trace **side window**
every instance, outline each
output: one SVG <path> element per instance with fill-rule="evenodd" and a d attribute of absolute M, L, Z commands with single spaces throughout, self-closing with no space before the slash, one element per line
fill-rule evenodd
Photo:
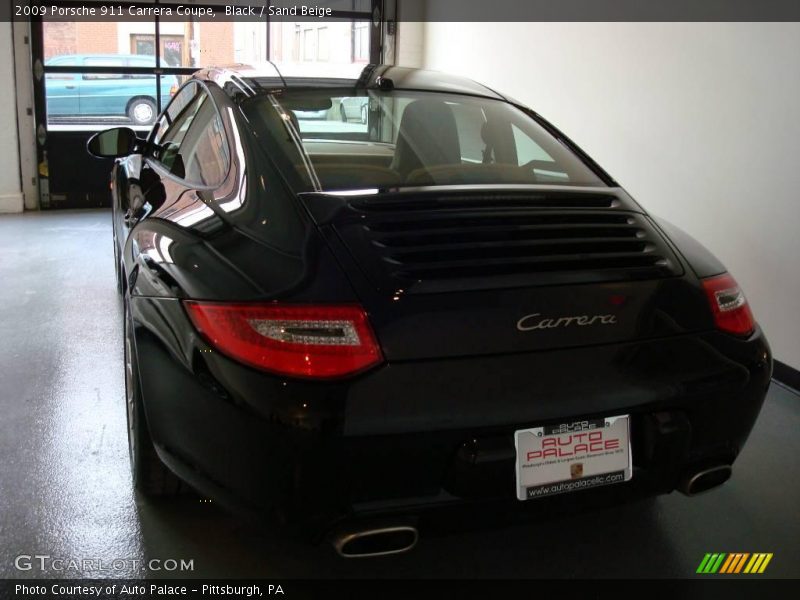
<path fill-rule="evenodd" d="M 203 103 L 181 147 L 181 152 L 186 168 L 186 179 L 193 183 L 206 186 L 211 186 L 221 183 L 228 171 L 230 160 L 223 123 L 210 100 Z"/>
<path fill-rule="evenodd" d="M 185 114 L 187 107 L 194 102 L 197 102 L 198 98 L 206 94 L 198 84 L 191 82 L 184 86 L 180 90 L 172 99 L 167 108 L 160 118 L 154 131 L 154 135 L 151 141 L 156 144 L 162 144 L 170 130 L 177 126 L 179 121 L 183 118 L 189 118 Z"/>
<path fill-rule="evenodd" d="M 175 175 L 185 179 L 192 184 L 210 186 L 221 183 L 228 171 L 230 159 L 223 123 L 206 91 L 198 85 L 191 84 L 180 91 L 162 117 L 158 131 L 154 141 L 161 146 L 160 162 Z"/>
<path fill-rule="evenodd" d="M 77 75 L 73 73 L 47 73 L 45 77 L 46 81 L 73 81 L 76 79 Z"/>
<path fill-rule="evenodd" d="M 46 81 L 56 81 L 60 80 L 67 81 L 73 81 L 76 79 L 77 75 L 73 73 L 49 73 L 45 75 Z M 58 58 L 48 59 L 45 64 L 48 66 L 62 66 L 70 64 L 68 58 L 60 57 Z"/>
<path fill-rule="evenodd" d="M 185 162 L 181 153 L 181 147 L 184 139 L 201 105 L 205 102 L 206 93 L 198 84 L 188 84 L 175 97 L 160 118 L 151 141 L 161 147 L 159 161 L 175 175 L 179 177 L 185 177 Z"/>
<path fill-rule="evenodd" d="M 170 144 L 180 146 L 199 111 L 201 107 L 206 101 L 207 96 L 204 92 L 194 97 L 190 103 L 184 107 L 164 133 L 160 141 L 162 145 Z"/>

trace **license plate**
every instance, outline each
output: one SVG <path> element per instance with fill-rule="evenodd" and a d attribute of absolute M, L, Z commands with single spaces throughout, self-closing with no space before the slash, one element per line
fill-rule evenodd
<path fill-rule="evenodd" d="M 517 496 L 520 501 L 629 481 L 632 476 L 632 461 L 629 430 L 629 415 L 618 416 L 559 424 L 515 431 Z"/>

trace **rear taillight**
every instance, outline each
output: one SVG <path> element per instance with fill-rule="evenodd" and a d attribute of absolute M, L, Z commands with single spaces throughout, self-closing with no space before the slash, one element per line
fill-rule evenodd
<path fill-rule="evenodd" d="M 755 321 L 746 299 L 734 278 L 728 273 L 702 280 L 702 284 L 707 296 L 717 328 L 728 333 L 740 336 L 748 336 L 755 329 Z"/>
<path fill-rule="evenodd" d="M 248 365 L 283 375 L 318 379 L 344 377 L 363 371 L 381 362 L 383 358 L 365 312 L 361 307 L 348 305 L 321 306 L 267 304 L 240 304 L 185 301 L 184 304 L 194 325 L 210 345 L 219 352 Z"/>

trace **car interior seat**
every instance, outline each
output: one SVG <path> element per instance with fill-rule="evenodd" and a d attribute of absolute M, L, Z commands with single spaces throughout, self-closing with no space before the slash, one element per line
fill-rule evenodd
<path fill-rule="evenodd" d="M 403 181 L 414 171 L 446 165 L 457 165 L 461 163 L 461 154 L 456 121 L 451 108 L 443 100 L 421 99 L 412 102 L 406 107 L 401 119 L 391 168 L 395 170 Z"/>

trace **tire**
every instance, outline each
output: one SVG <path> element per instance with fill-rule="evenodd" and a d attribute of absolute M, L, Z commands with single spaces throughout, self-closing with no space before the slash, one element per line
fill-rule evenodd
<path fill-rule="evenodd" d="M 348 122 L 346 110 L 343 104 L 340 103 L 340 114 L 342 122 L 346 123 Z"/>
<path fill-rule="evenodd" d="M 182 489 L 182 483 L 163 463 L 158 456 L 148 429 L 141 396 L 134 340 L 132 333 L 132 317 L 127 297 L 125 303 L 125 328 L 124 339 L 126 406 L 128 442 L 132 479 L 136 490 L 149 497 L 161 497 L 177 495 Z"/>
<path fill-rule="evenodd" d="M 155 121 L 157 114 L 157 110 L 155 102 L 149 98 L 140 97 L 132 100 L 128 106 L 127 115 L 134 125 L 141 126 L 150 125 Z"/>

